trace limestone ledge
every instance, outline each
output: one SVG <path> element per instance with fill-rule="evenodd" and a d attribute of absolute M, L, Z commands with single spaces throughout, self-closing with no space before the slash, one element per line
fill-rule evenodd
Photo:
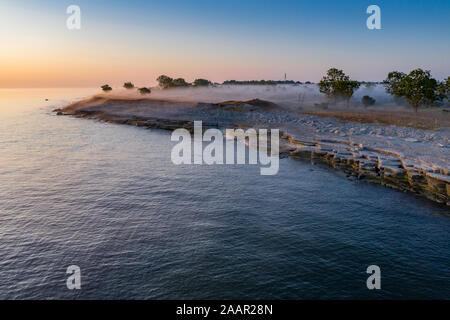
<path fill-rule="evenodd" d="M 448 170 L 440 168 L 434 168 L 409 160 L 402 159 L 402 156 L 393 152 L 373 148 L 338 140 L 316 140 L 312 141 L 304 140 L 300 140 L 286 133 L 284 137 L 292 148 L 290 155 L 293 158 L 304 159 L 319 163 L 325 163 L 334 168 L 342 170 L 350 175 L 360 179 L 381 184 L 393 188 L 414 193 L 427 198 L 433 201 L 450 206 L 450 178 Z"/>

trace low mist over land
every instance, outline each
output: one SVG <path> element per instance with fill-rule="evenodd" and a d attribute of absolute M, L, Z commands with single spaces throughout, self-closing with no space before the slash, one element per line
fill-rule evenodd
<path fill-rule="evenodd" d="M 172 100 L 188 102 L 210 102 L 215 103 L 230 100 L 246 100 L 255 99 L 268 100 L 286 108 L 308 111 L 331 110 L 348 110 L 353 109 L 361 111 L 366 109 L 361 103 L 362 97 L 366 95 L 370 96 L 376 100 L 375 105 L 367 109 L 385 110 L 407 110 L 414 111 L 405 103 L 396 101 L 392 95 L 387 94 L 383 85 L 375 84 L 367 87 L 363 85 L 356 91 L 350 101 L 349 106 L 344 100 L 336 103 L 328 101 L 326 96 L 320 93 L 316 84 L 303 84 L 301 85 L 221 85 L 205 87 L 189 87 L 173 88 L 164 90 L 157 88 L 152 88 L 152 94 L 147 98 L 165 100 Z M 116 98 L 122 97 L 139 99 L 148 97 L 140 94 L 135 90 L 129 90 L 121 88 L 114 88 L 114 90 L 104 95 Z"/>

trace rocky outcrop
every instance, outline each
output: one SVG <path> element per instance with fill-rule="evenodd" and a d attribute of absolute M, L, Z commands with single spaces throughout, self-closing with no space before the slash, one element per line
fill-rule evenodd
<path fill-rule="evenodd" d="M 300 140 L 292 136 L 285 134 L 284 139 L 295 149 L 290 152 L 290 157 L 301 159 L 305 159 L 315 163 L 324 163 L 336 169 L 342 170 L 350 175 L 360 179 L 381 184 L 393 188 L 414 193 L 439 203 L 450 205 L 450 178 L 449 173 L 442 169 L 436 169 L 410 161 L 403 159 L 401 155 L 383 150 L 375 149 L 358 144 L 352 144 L 344 141 L 334 140 L 322 140 L 308 141 Z"/>

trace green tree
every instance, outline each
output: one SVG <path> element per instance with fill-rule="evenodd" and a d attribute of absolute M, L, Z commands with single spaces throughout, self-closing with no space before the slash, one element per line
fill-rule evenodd
<path fill-rule="evenodd" d="M 403 97 L 413 107 L 416 112 L 420 106 L 430 106 L 442 100 L 443 96 L 439 93 L 440 89 L 439 83 L 435 79 L 431 77 L 430 71 L 425 71 L 419 68 L 412 71 L 407 75 L 403 73 L 394 71 L 394 72 L 389 73 L 387 78 L 384 82 L 387 92 L 393 94 L 396 98 Z"/>
<path fill-rule="evenodd" d="M 383 82 L 386 88 L 386 91 L 397 98 L 404 97 L 405 94 L 403 89 L 404 89 L 401 82 L 406 76 L 403 72 L 393 71 L 389 73 L 387 77 Z"/>
<path fill-rule="evenodd" d="M 183 87 L 191 85 L 184 80 L 186 79 L 181 78 L 177 78 L 172 81 L 173 86 L 176 87 Z"/>
<path fill-rule="evenodd" d="M 350 99 L 355 91 L 359 88 L 360 84 L 359 82 L 351 80 L 343 71 L 335 68 L 332 68 L 327 71 L 327 75 L 322 78 L 318 85 L 320 92 L 325 94 L 328 98 L 336 101 L 342 98 L 346 100 L 348 105 Z"/>
<path fill-rule="evenodd" d="M 106 85 L 101 86 L 101 89 L 106 92 L 109 91 L 113 90 L 112 89 L 108 84 L 104 84 Z"/>
<path fill-rule="evenodd" d="M 447 79 L 442 82 L 439 83 L 438 88 L 438 93 L 443 100 L 445 100 L 444 99 L 448 101 L 450 96 L 450 75 Z"/>
<path fill-rule="evenodd" d="M 164 89 L 168 88 L 173 86 L 173 79 L 165 75 L 162 75 L 157 78 L 157 82 L 158 81 L 160 87 Z"/>
<path fill-rule="evenodd" d="M 143 88 L 138 88 L 138 90 L 142 95 L 149 94 L 151 93 L 151 89 L 146 87 L 141 87 Z"/>
<path fill-rule="evenodd" d="M 211 81 L 204 79 L 199 78 L 201 79 L 196 79 L 193 83 L 194 86 L 208 86 L 212 84 Z"/>
<path fill-rule="evenodd" d="M 174 79 L 165 75 L 162 75 L 157 78 L 157 82 L 158 81 L 160 87 L 164 89 L 170 88 L 173 87 L 185 87 L 191 85 L 182 78 L 180 78 Z"/>
<path fill-rule="evenodd" d="M 125 82 L 123 86 L 123 87 L 127 89 L 131 89 L 134 88 L 134 84 L 130 82 Z"/>

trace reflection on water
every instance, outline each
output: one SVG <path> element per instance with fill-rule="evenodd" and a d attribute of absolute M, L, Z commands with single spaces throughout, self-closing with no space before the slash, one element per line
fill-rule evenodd
<path fill-rule="evenodd" d="M 108 124 L 88 120 L 54 116 L 51 111 L 62 103 L 62 98 L 72 99 L 93 92 L 88 90 L 24 90 L 14 98 L 1 89 L 0 97 L 0 298 L 207 298 L 269 298 L 283 299 L 350 298 L 450 298 L 450 258 L 448 209 L 400 192 L 356 181 L 348 181 L 337 172 L 288 159 L 281 160 L 279 175 L 261 177 L 258 166 L 174 166 L 170 160 L 172 143 L 168 132 Z M 70 292 L 66 287 L 66 267 L 73 264 L 81 266 L 82 290 Z M 373 264 L 381 266 L 382 291 L 369 291 L 366 287 L 366 267 Z"/>

